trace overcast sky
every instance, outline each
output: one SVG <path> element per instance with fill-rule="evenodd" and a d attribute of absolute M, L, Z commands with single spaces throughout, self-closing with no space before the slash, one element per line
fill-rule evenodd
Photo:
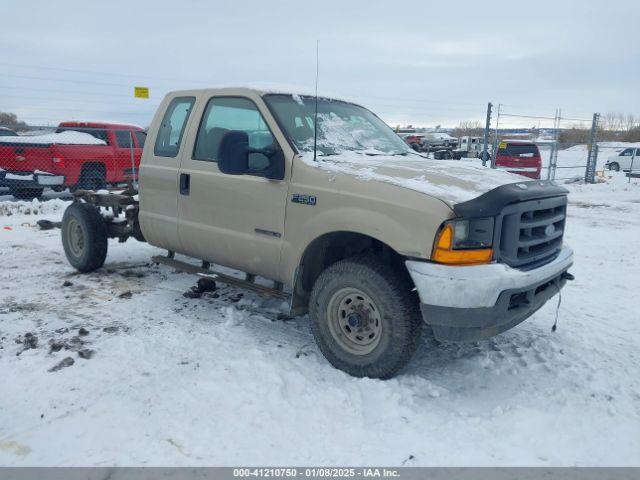
<path fill-rule="evenodd" d="M 29 122 L 45 124 L 68 119 L 106 119 L 148 124 L 159 101 L 168 90 L 196 87 L 250 85 L 283 85 L 311 91 L 314 85 L 316 40 L 320 40 L 320 92 L 351 98 L 372 109 L 391 125 L 401 124 L 454 126 L 462 120 L 484 119 L 487 101 L 502 104 L 502 112 L 552 117 L 558 106 L 566 117 L 589 118 L 594 111 L 640 114 L 640 2 L 612 0 L 501 2 L 460 1 L 456 2 L 296 1 L 112 1 L 104 2 L 3 0 L 0 36 L 0 110 L 14 112 Z M 552 122 L 502 117 L 501 123 L 521 126 L 546 125 Z M 133 86 L 150 86 L 151 100 L 133 99 Z"/>

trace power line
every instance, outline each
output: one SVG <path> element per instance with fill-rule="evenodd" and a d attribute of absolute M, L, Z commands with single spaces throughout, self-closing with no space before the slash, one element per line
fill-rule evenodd
<path fill-rule="evenodd" d="M 44 92 L 50 93 L 63 94 L 81 95 L 90 96 L 107 97 L 132 98 L 130 94 L 121 94 L 105 92 L 100 93 L 98 92 L 90 92 L 74 90 L 65 90 L 45 88 L 23 87 L 8 86 L 4 85 L 0 85 L 0 89 L 21 90 Z"/>
<path fill-rule="evenodd" d="M 89 70 L 85 70 L 68 68 L 19 64 L 0 62 L 0 65 L 17 68 L 43 70 L 67 72 L 68 73 L 77 73 L 93 75 L 117 77 L 142 79 L 140 78 L 151 78 L 158 80 L 172 82 L 182 82 L 186 81 L 194 83 L 206 84 L 209 83 L 201 80 L 181 79 L 164 77 L 160 77 L 153 75 L 148 75 L 128 74 Z"/>
<path fill-rule="evenodd" d="M 78 99 L 76 100 L 72 99 L 56 98 L 32 96 L 10 95 L 3 95 L 2 98 L 37 100 L 47 102 L 79 103 L 92 103 L 104 105 L 109 105 L 113 104 L 122 105 L 138 106 L 133 103 L 135 98 L 128 102 L 126 101 L 106 100 L 84 99 Z M 146 107 L 151 106 L 155 109 L 159 104 L 159 102 L 151 104 L 147 103 L 143 106 Z"/>
<path fill-rule="evenodd" d="M 38 110 L 54 112 L 58 113 L 71 112 L 82 112 L 86 113 L 89 112 L 91 113 L 121 115 L 136 115 L 138 116 L 153 115 L 153 111 L 149 112 L 139 111 L 130 111 L 126 112 L 122 111 L 105 110 L 95 109 L 92 110 L 86 109 L 69 108 L 57 109 L 53 107 L 35 106 L 26 106 L 22 107 L 8 107 L 14 109 L 20 110 L 20 109 L 28 111 L 29 110 Z"/>
<path fill-rule="evenodd" d="M 152 78 L 155 80 L 161 80 L 169 82 L 208 84 L 211 83 L 200 80 L 183 79 L 152 76 L 144 76 L 129 74 L 124 74 L 109 72 L 95 71 L 56 67 L 16 64 L 4 62 L 0 62 L 1 65 L 18 68 L 23 68 L 86 74 L 105 76 L 129 78 Z M 481 103 L 471 102 L 453 102 L 442 100 L 419 98 L 409 98 L 395 97 L 375 96 L 358 94 L 358 98 L 366 98 L 378 100 L 389 100 L 395 102 L 402 101 L 414 103 L 423 103 L 444 104 L 450 106 L 455 105 L 475 107 L 480 107 Z M 47 81 L 96 85 L 103 86 L 114 86 L 131 87 L 131 84 L 91 81 L 93 80 L 78 80 L 58 78 L 41 77 L 29 75 L 10 74 L 2 73 L 5 77 L 35 80 L 45 80 Z M 149 85 L 153 88 L 161 88 L 156 85 Z"/>
<path fill-rule="evenodd" d="M 130 84 L 124 84 L 104 82 L 84 80 L 63 79 L 59 78 L 51 78 L 32 76 L 10 74 L 2 73 L 1 75 L 5 77 L 32 80 L 43 80 L 49 82 L 60 82 L 78 84 L 82 84 L 102 86 L 126 87 L 130 88 L 133 86 Z M 158 88 L 157 86 L 153 86 L 153 88 Z"/>

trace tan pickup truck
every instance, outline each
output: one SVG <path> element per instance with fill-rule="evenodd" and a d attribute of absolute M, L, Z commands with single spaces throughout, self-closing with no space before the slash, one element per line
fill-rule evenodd
<path fill-rule="evenodd" d="M 68 261 L 81 272 L 99 269 L 105 261 L 108 237 L 125 240 L 131 236 L 167 250 L 169 255 L 154 257 L 157 262 L 290 301 L 292 314 L 308 313 L 311 330 L 321 351 L 334 366 L 356 376 L 391 378 L 409 361 L 425 328 L 441 341 L 468 341 L 490 337 L 511 328 L 530 316 L 571 279 L 572 250 L 563 244 L 568 191 L 551 182 L 523 181 L 521 177 L 469 163 L 430 160 L 409 148 L 382 120 L 360 105 L 335 99 L 246 89 L 213 89 L 172 92 L 163 100 L 150 127 L 140 168 L 139 189 L 115 193 L 80 191 L 63 216 L 62 238 Z M 244 277 L 214 271 L 214 263 L 244 272 Z M 198 263 L 176 260 L 175 252 L 196 259 Z"/>

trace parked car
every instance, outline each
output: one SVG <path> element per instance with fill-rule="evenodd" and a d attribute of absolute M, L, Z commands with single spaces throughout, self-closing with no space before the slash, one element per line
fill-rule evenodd
<path fill-rule="evenodd" d="M 81 273 L 99 269 L 105 261 L 109 238 L 137 238 L 169 252 L 152 258 L 155 262 L 219 282 L 247 288 L 261 295 L 289 301 L 291 316 L 309 312 L 310 328 L 322 354 L 336 367 L 358 377 L 392 378 L 409 360 L 419 344 L 424 321 L 438 340 L 475 341 L 499 334 L 527 319 L 567 283 L 573 252 L 563 241 L 568 190 L 549 182 L 527 182 L 514 175 L 461 162 L 437 162 L 411 150 L 387 125 L 363 106 L 337 100 L 248 89 L 204 89 L 168 93 L 155 114 L 141 164 L 139 193 L 134 190 L 117 193 L 81 192 L 63 214 L 62 241 L 68 261 Z M 212 263 L 246 272 L 245 278 L 211 270 Z M 101 216 L 98 205 L 120 205 L 114 218 Z M 176 252 L 198 260 L 193 262 L 175 259 Z M 255 281 L 256 275 L 273 281 L 273 286 Z"/>
<path fill-rule="evenodd" d="M 18 135 L 14 130 L 4 127 L 0 127 L 0 137 L 5 136 L 18 136 Z"/>
<path fill-rule="evenodd" d="M 640 170 L 640 148 L 634 148 L 627 148 L 614 155 L 608 157 L 605 167 L 613 171 L 623 171 Z"/>
<path fill-rule="evenodd" d="M 424 135 L 420 134 L 410 133 L 412 134 L 407 134 L 402 137 L 405 142 L 415 151 L 422 151 L 423 147 L 423 143 Z"/>
<path fill-rule="evenodd" d="M 141 127 L 123 124 L 87 122 L 62 122 L 54 133 L 34 136 L 14 136 L 0 137 L 0 186 L 7 186 L 14 197 L 22 199 L 38 198 L 46 186 L 60 191 L 66 188 L 77 189 L 96 189 L 103 188 L 108 184 L 122 183 L 138 168 L 146 135 Z M 133 148 L 129 148 L 131 139 L 133 139 Z"/>
<path fill-rule="evenodd" d="M 458 144 L 458 139 L 446 133 L 442 132 L 426 132 L 423 139 L 422 143 L 424 147 L 428 147 L 430 148 L 437 147 L 456 148 Z"/>
<path fill-rule="evenodd" d="M 495 160 L 495 164 L 497 168 L 505 170 L 509 172 L 525 176 L 534 179 L 540 179 L 542 163 L 538 146 L 532 142 L 517 140 L 504 140 L 499 142 Z"/>

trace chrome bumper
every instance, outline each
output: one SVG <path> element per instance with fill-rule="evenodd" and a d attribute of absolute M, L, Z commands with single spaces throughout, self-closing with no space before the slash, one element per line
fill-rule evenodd
<path fill-rule="evenodd" d="M 507 290 L 521 290 L 538 284 L 556 276 L 567 270 L 573 263 L 573 251 L 569 246 L 564 246 L 556 259 L 540 267 L 527 271 L 518 270 L 500 263 L 472 266 L 448 266 L 420 261 L 405 261 L 406 265 L 417 290 L 421 303 L 441 307 L 464 308 L 487 308 L 495 306 L 500 294 Z"/>

